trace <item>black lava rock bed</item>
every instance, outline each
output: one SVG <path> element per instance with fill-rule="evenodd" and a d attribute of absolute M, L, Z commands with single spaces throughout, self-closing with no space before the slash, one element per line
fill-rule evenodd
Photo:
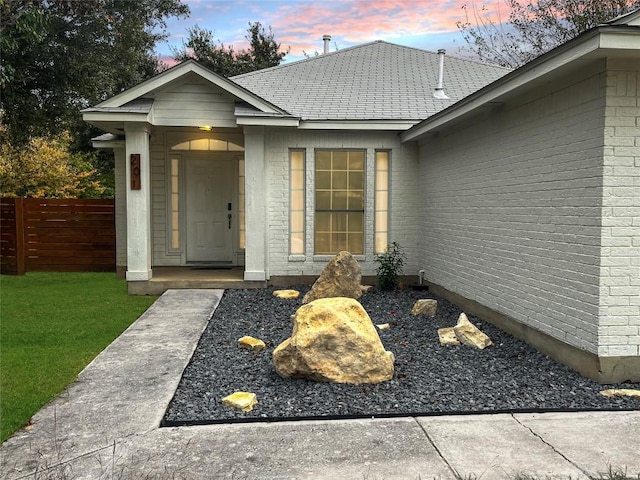
<path fill-rule="evenodd" d="M 274 288 L 250 290 L 227 290 L 203 334 L 162 421 L 164 426 L 248 421 L 267 421 L 322 418 L 344 418 L 473 413 L 640 409 L 640 398 L 604 397 L 598 393 L 605 388 L 640 388 L 637 384 L 602 385 L 583 377 L 495 327 L 472 316 L 468 318 L 492 339 L 494 345 L 482 351 L 463 346 L 444 346 L 439 343 L 437 329 L 455 325 L 462 310 L 428 292 L 409 289 L 394 292 L 384 292 L 374 289 L 364 294 L 360 301 L 375 324 L 390 323 L 392 328 L 378 332 L 385 348 L 395 354 L 395 372 L 392 380 L 379 384 L 356 385 L 312 382 L 304 379 L 283 379 L 276 373 L 272 360 L 272 350 L 292 334 L 291 316 L 301 304 L 301 298 L 310 287 L 294 287 L 301 292 L 299 300 L 284 300 L 273 296 Z M 236 391 L 248 391 L 257 394 L 258 403 L 251 412 L 244 412 L 222 405 L 222 398 Z M 437 298 L 438 312 L 436 317 L 414 316 L 409 312 L 418 298 Z M 246 334 L 266 341 L 267 348 L 258 354 L 236 346 L 238 339 Z"/>

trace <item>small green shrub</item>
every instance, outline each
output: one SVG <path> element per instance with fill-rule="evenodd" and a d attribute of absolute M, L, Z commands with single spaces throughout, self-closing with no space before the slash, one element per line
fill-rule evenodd
<path fill-rule="evenodd" d="M 406 260 L 406 255 L 401 247 L 396 241 L 387 246 L 387 251 L 376 255 L 375 261 L 378 265 L 377 270 L 378 285 L 383 290 L 394 290 L 398 285 L 398 275 L 401 274 Z"/>

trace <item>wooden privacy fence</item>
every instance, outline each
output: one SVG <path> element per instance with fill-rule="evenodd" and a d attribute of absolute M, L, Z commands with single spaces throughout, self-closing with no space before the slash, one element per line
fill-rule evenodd
<path fill-rule="evenodd" d="M 113 200 L 91 199 L 63 199 L 1 198 L 0 203 L 0 272 L 21 275 L 28 271 L 115 271 L 115 217 Z"/>

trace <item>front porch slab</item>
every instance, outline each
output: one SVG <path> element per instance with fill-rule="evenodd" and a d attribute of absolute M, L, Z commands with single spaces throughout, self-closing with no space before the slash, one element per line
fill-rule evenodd
<path fill-rule="evenodd" d="M 154 267 L 152 271 L 153 275 L 149 281 L 128 281 L 128 294 L 133 295 L 160 295 L 170 289 L 238 289 L 263 288 L 267 286 L 267 281 L 244 281 L 244 267 L 235 267 L 228 269 L 205 268 L 183 266 L 185 267 Z"/>

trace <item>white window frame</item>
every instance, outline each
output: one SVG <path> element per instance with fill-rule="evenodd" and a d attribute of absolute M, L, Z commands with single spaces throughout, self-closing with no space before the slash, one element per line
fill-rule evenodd
<path fill-rule="evenodd" d="M 182 155 L 170 152 L 167 156 L 166 175 L 167 194 L 166 195 L 166 250 L 168 255 L 177 255 L 182 254 L 184 250 L 182 229 L 183 215 L 183 195 L 184 189 L 183 160 Z M 177 247 L 174 243 L 174 233 L 178 237 Z M 175 172 L 173 168 L 174 160 L 178 163 Z M 177 222 L 174 221 L 177 216 Z"/>
<path fill-rule="evenodd" d="M 374 239 L 373 246 L 375 254 L 380 254 L 386 252 L 389 242 L 390 231 L 391 169 L 391 150 L 381 149 L 376 149 L 374 155 L 374 173 L 375 171 L 374 188 Z M 387 165 L 386 174 L 386 182 L 382 182 L 382 176 L 378 174 L 383 171 L 379 167 L 379 154 L 386 154 L 386 161 Z M 382 202 L 380 197 L 386 197 L 386 202 Z"/>
<path fill-rule="evenodd" d="M 289 254 L 292 256 L 304 256 L 306 253 L 306 165 L 306 150 L 302 148 L 291 148 L 289 151 L 289 243 Z M 302 164 L 300 169 L 294 169 L 293 153 L 300 153 Z M 301 209 L 294 209 L 294 200 L 293 198 L 296 194 L 301 195 Z M 294 230 L 294 216 L 301 216 L 301 229 Z M 294 239 L 300 242 L 301 249 L 294 248 Z M 300 182 L 296 184 L 296 177 L 301 176 Z"/>
<path fill-rule="evenodd" d="M 362 173 L 363 177 L 362 194 L 363 198 L 362 221 L 362 252 L 350 252 L 356 257 L 361 257 L 366 254 L 367 242 L 367 192 L 368 188 L 367 171 L 368 148 L 316 148 L 314 152 L 314 206 L 312 214 L 314 219 L 313 223 L 314 227 L 313 238 L 314 258 L 320 259 L 334 255 L 339 252 L 324 252 L 318 253 L 316 244 L 318 232 L 317 214 L 319 213 L 317 202 L 317 197 L 318 183 L 317 179 L 318 171 L 318 164 L 317 160 L 318 152 L 358 152 L 363 154 L 363 168 Z M 347 209 L 345 212 L 358 212 L 361 210 L 351 210 Z M 347 230 L 347 235 L 349 234 L 349 230 Z"/>

